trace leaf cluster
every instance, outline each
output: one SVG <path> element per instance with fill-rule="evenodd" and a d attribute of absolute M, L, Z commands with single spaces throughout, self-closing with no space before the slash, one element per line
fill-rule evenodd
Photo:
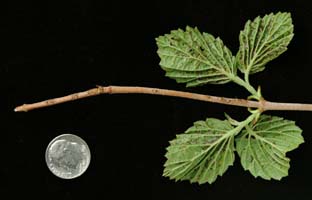
<path fill-rule="evenodd" d="M 298 147 L 304 140 L 301 134 L 301 130 L 294 122 L 280 117 L 265 115 L 259 110 L 250 110 L 250 116 L 244 120 L 239 122 L 226 115 L 226 120 L 211 118 L 195 122 L 194 125 L 171 141 L 165 156 L 167 158 L 163 175 L 175 180 L 187 180 L 201 184 L 214 182 L 218 176 L 223 175 L 234 162 L 236 151 L 240 159 L 241 165 L 254 176 L 269 180 L 273 179 L 278 180 L 288 175 L 290 159 L 286 157 L 286 153 Z M 158 47 L 157 52 L 161 59 L 160 65 L 168 77 L 174 79 L 179 83 L 185 83 L 187 88 L 207 84 L 224 84 L 232 81 L 242 86 L 250 92 L 249 98 L 259 101 L 263 98 L 260 91 L 255 89 L 249 82 L 249 76 L 265 69 L 267 63 L 286 51 L 287 47 L 293 36 L 293 26 L 290 13 L 279 12 L 273 15 L 273 13 L 247 21 L 244 28 L 240 33 L 239 38 L 240 47 L 235 57 L 219 37 L 215 37 L 208 33 L 202 33 L 196 28 L 188 27 L 184 30 L 178 29 L 156 39 Z M 240 74 L 244 75 L 241 79 Z"/>

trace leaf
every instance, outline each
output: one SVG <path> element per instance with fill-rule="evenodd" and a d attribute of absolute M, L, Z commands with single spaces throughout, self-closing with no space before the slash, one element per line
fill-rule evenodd
<path fill-rule="evenodd" d="M 289 163 L 290 159 L 286 157 L 286 153 L 298 147 L 302 143 L 304 142 L 303 138 L 301 134 L 302 130 L 297 126 L 296 126 L 294 121 L 286 120 L 282 118 L 273 116 L 262 115 L 256 124 L 246 128 L 236 140 L 236 148 L 241 160 L 242 165 L 245 170 L 249 170 L 252 175 L 256 177 L 260 176 L 261 177 L 268 180 L 273 179 L 279 180 L 288 175 Z"/>
<path fill-rule="evenodd" d="M 229 133 L 234 129 L 227 120 L 222 121 L 214 118 L 209 118 L 204 121 L 196 121 L 193 126 L 186 131 L 185 133 L 177 135 L 176 139 L 172 140 L 167 150 L 166 156 L 167 160 L 165 164 L 164 174 L 163 175 L 176 180 L 190 180 L 190 182 L 197 182 L 201 184 L 208 182 L 211 183 L 215 181 L 218 175 L 221 176 L 234 161 L 234 135 Z"/>
<path fill-rule="evenodd" d="M 156 39 L 158 47 L 158 51 L 157 52 L 161 59 L 160 65 L 166 72 L 166 76 L 174 79 L 179 83 L 186 83 L 187 87 L 202 85 L 207 83 L 216 84 L 222 84 L 231 81 L 231 77 L 236 75 L 236 69 L 234 65 L 235 59 L 230 51 L 223 43 L 220 38 L 215 38 L 211 35 L 207 33 L 200 33 L 197 28 L 186 27 L 186 32 L 180 29 L 172 31 L 168 34 L 161 36 Z"/>
<path fill-rule="evenodd" d="M 293 36 L 293 26 L 291 17 L 290 13 L 283 13 L 279 12 L 276 14 L 272 14 L 266 15 L 262 18 L 256 17 L 252 23 L 249 19 L 245 25 L 245 29 L 240 32 L 239 41 L 240 39 L 240 47 L 237 55 L 238 67 L 243 73 L 248 73 L 253 74 L 261 71 L 265 69 L 265 64 L 277 57 L 285 51 L 287 50 L 287 46 L 291 40 Z"/>

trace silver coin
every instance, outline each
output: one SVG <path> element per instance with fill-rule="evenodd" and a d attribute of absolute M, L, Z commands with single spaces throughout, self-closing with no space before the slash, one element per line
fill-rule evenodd
<path fill-rule="evenodd" d="M 77 136 L 72 134 L 64 134 L 58 136 L 51 141 L 47 147 L 45 156 L 47 165 L 51 172 L 55 175 L 61 178 L 66 179 L 72 179 L 77 177 L 81 175 L 85 172 L 88 167 L 90 162 L 91 156 L 89 148 L 87 144 L 84 140 Z"/>

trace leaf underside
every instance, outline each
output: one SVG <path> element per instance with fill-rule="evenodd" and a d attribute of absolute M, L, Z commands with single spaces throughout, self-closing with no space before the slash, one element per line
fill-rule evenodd
<path fill-rule="evenodd" d="M 176 180 L 187 180 L 201 184 L 206 182 L 211 183 L 215 181 L 218 176 L 223 174 L 234 161 L 234 136 L 228 137 L 224 135 L 233 129 L 233 128 L 229 122 L 211 118 L 209 118 L 205 121 L 196 121 L 193 126 L 186 131 L 185 133 L 177 135 L 176 139 L 172 140 L 169 147 L 167 149 L 166 157 L 167 159 L 163 175 Z"/>
<path fill-rule="evenodd" d="M 223 84 L 231 81 L 232 76 L 236 75 L 236 69 L 234 65 L 235 59 L 232 55 L 231 51 L 224 45 L 220 38 L 215 38 L 211 35 L 207 33 L 200 33 L 197 28 L 186 27 L 185 31 L 180 29 L 171 31 L 171 33 L 157 38 L 158 51 L 157 52 L 161 59 L 160 65 L 166 72 L 166 76 L 174 79 L 179 83 L 186 83 L 187 87 L 202 85 L 207 83 L 216 84 Z"/>
<path fill-rule="evenodd" d="M 262 115 L 257 123 L 251 126 L 242 132 L 236 140 L 236 149 L 241 159 L 241 164 L 245 170 L 249 170 L 252 175 L 256 177 L 260 177 L 267 180 L 274 179 L 279 180 L 288 175 L 288 172 L 290 159 L 286 157 L 286 153 L 298 147 L 304 141 L 301 135 L 302 130 L 297 126 L 296 126 L 294 121 L 286 120 L 282 118 L 273 116 Z"/>
<path fill-rule="evenodd" d="M 247 70 L 251 74 L 256 73 L 261 71 L 265 69 L 265 64 L 277 57 L 285 51 L 287 50 L 287 46 L 291 40 L 293 36 L 293 26 L 291 17 L 290 13 L 283 13 L 279 12 L 276 14 L 272 13 L 263 17 L 264 18 L 258 17 L 251 21 L 249 20 L 245 25 L 244 30 L 241 31 L 239 36 L 240 46 L 237 56 L 238 67 L 244 74 Z"/>

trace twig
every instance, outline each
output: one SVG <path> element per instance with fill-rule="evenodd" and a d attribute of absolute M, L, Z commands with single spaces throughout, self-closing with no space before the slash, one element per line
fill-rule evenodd
<path fill-rule="evenodd" d="M 50 106 L 80 99 L 98 95 L 103 94 L 123 94 L 128 93 L 147 94 L 168 96 L 184 98 L 196 100 L 216 103 L 230 105 L 245 107 L 250 108 L 258 108 L 263 111 L 270 110 L 291 110 L 312 111 L 312 104 L 288 103 L 284 103 L 270 102 L 263 99 L 259 101 L 253 101 L 242 99 L 230 98 L 199 94 L 194 93 L 171 90 L 155 88 L 142 87 L 120 86 L 109 86 L 105 87 L 99 86 L 98 87 L 85 91 L 76 93 L 61 97 L 51 99 L 35 103 L 30 104 L 26 104 L 19 106 L 14 109 L 15 112 L 25 112 L 36 109 Z"/>

